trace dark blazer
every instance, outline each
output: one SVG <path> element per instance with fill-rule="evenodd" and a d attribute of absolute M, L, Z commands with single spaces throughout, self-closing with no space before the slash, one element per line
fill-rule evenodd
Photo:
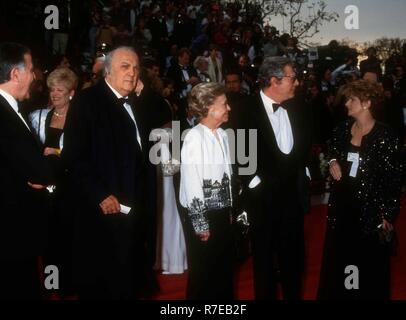
<path fill-rule="evenodd" d="M 1 219 L 0 228 L 0 245 L 1 259 L 14 258 L 24 258 L 31 257 L 41 254 L 46 244 L 48 209 L 46 201 L 48 190 L 34 190 L 28 186 L 27 182 L 46 185 L 52 183 L 52 170 L 46 158 L 42 155 L 42 151 L 35 138 L 4 98 L 0 94 L 0 215 Z"/>
<path fill-rule="evenodd" d="M 281 282 L 284 299 L 299 299 L 301 290 L 301 278 L 304 260 L 304 241 L 303 226 L 304 212 L 309 209 L 308 182 L 305 173 L 307 154 L 310 150 L 311 140 L 311 130 L 305 127 L 307 123 L 303 107 L 295 100 L 284 102 L 291 124 L 294 143 L 293 148 L 289 155 L 285 155 L 279 150 L 275 136 L 260 95 L 258 93 L 252 100 L 245 116 L 247 129 L 257 129 L 257 172 L 251 176 L 239 176 L 243 181 L 245 204 L 251 226 L 251 232 L 254 267 L 254 286 L 256 299 L 276 299 L 278 276 L 275 269 L 277 264 L 282 275 Z M 254 175 L 259 175 L 261 183 L 253 189 L 248 189 L 248 184 Z"/>
<path fill-rule="evenodd" d="M 167 77 L 173 80 L 174 80 L 175 93 L 179 98 L 182 93 L 183 90 L 187 88 L 187 84 L 180 66 L 179 63 L 173 63 L 169 68 L 167 72 Z M 193 76 L 198 77 L 196 70 L 191 66 L 187 66 L 187 73 L 188 71 L 189 78 Z"/>
<path fill-rule="evenodd" d="M 136 136 L 136 128 L 133 121 L 105 81 L 101 81 L 97 85 L 83 91 L 73 100 L 66 119 L 64 148 L 62 155 L 71 182 L 72 198 L 77 204 L 74 238 L 74 270 L 75 278 L 80 290 L 87 287 L 96 294 L 112 298 L 134 297 L 134 276 L 141 264 L 137 259 L 142 259 L 141 246 L 142 224 L 145 220 L 144 199 L 144 187 L 146 179 L 145 170 L 148 153 L 144 130 L 141 122 L 137 118 L 136 108 L 132 108 L 142 140 L 143 150 L 139 147 Z M 98 205 L 109 195 L 114 195 L 120 203 L 132 208 L 129 214 L 104 215 Z"/>
<path fill-rule="evenodd" d="M 271 190 L 278 191 L 288 178 L 295 182 L 298 187 L 291 190 L 297 192 L 294 196 L 298 196 L 301 200 L 301 204 L 304 210 L 308 211 L 308 204 L 305 195 L 308 191 L 306 184 L 308 182 L 305 173 L 305 168 L 309 158 L 311 147 L 311 112 L 306 113 L 306 106 L 294 99 L 284 102 L 285 109 L 287 110 L 292 129 L 294 144 L 288 164 L 277 156 L 280 153 L 274 133 L 260 95 L 258 94 L 251 98 L 250 102 L 243 114 L 243 128 L 257 130 L 257 172 L 251 176 L 241 177 L 246 186 L 254 176 L 258 175 L 262 181 L 259 189 L 268 192 Z M 253 190 L 247 189 L 250 193 Z"/>

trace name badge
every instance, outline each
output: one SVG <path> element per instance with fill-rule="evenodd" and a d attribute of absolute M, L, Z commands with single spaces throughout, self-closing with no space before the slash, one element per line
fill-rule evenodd
<path fill-rule="evenodd" d="M 349 152 L 347 157 L 347 161 L 352 163 L 350 171 L 349 176 L 354 177 L 356 177 L 358 168 L 359 166 L 359 153 L 355 153 Z"/>

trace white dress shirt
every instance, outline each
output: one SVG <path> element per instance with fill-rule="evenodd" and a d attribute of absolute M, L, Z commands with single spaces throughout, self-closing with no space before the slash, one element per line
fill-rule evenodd
<path fill-rule="evenodd" d="M 137 140 L 141 149 L 142 149 L 141 139 L 140 136 L 137 124 L 132 110 L 130 105 L 126 103 L 123 104 L 123 105 L 125 109 L 134 123 L 136 128 Z M 106 81 L 105 79 L 106 83 L 113 92 L 117 97 L 119 99 L 124 97 L 119 93 Z"/>
<path fill-rule="evenodd" d="M 17 114 L 28 129 L 30 131 L 31 131 L 29 127 L 24 119 L 18 110 L 18 104 L 15 98 L 5 91 L 0 89 L 0 95 L 2 95 L 10 105 L 16 114 Z"/>
<path fill-rule="evenodd" d="M 190 78 L 187 70 L 187 66 L 183 66 L 179 64 L 179 65 L 181 69 L 184 80 L 186 82 L 191 79 Z M 188 92 L 190 92 L 192 90 L 192 86 L 191 84 L 187 84 L 186 90 L 185 88 L 182 93 L 184 97 L 186 97 Z"/>
<path fill-rule="evenodd" d="M 276 102 L 261 91 L 260 95 L 266 110 L 266 112 L 271 123 L 279 149 L 285 154 L 289 154 L 293 147 L 294 142 L 293 137 L 291 125 L 288 115 L 287 111 L 283 108 L 278 108 L 276 112 L 274 112 L 272 104 Z"/>

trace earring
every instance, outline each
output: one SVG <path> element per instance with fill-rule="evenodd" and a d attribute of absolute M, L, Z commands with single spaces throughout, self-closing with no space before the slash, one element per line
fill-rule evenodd
<path fill-rule="evenodd" d="M 69 96 L 69 100 L 72 100 L 72 96 Z"/>

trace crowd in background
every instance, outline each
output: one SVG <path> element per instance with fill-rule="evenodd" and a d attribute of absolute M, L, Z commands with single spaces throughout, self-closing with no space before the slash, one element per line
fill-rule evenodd
<path fill-rule="evenodd" d="M 305 109 L 303 122 L 311 135 L 313 144 L 319 152 L 325 150 L 326 143 L 332 136 L 334 127 L 348 118 L 345 105 L 348 98 L 343 90 L 343 86 L 362 78 L 375 84 L 384 95 L 382 107 L 374 110 L 374 118 L 385 123 L 393 129 L 402 146 L 404 142 L 404 109 L 406 105 L 406 48 L 386 61 L 379 60 L 375 48 L 369 48 L 365 53 L 369 58 L 359 63 L 356 55 L 337 56 L 339 44 L 334 40 L 327 46 L 330 55 L 313 60 L 308 50 L 301 48 L 299 39 L 280 33 L 275 27 L 263 23 L 260 16 L 233 3 L 222 5 L 215 1 L 187 0 L 183 1 L 121 0 L 106 1 L 84 1 L 79 8 L 67 1 L 56 2 L 60 15 L 60 28 L 56 30 L 44 30 L 41 34 L 43 47 L 33 46 L 34 68 L 35 79 L 31 87 L 31 97 L 23 103 L 23 112 L 30 115 L 30 121 L 46 150 L 45 155 L 59 155 L 63 147 L 60 143 L 64 125 L 63 117 L 67 114 L 71 100 L 80 91 L 93 87 L 102 81 L 111 65 L 108 54 L 114 47 L 125 46 L 134 48 L 140 60 L 141 72 L 135 89 L 139 120 L 147 129 L 170 127 L 173 120 L 180 120 L 181 130 L 195 126 L 199 120 L 194 115 L 187 101 L 193 88 L 200 83 L 216 82 L 225 85 L 228 103 L 231 109 L 229 119 L 222 127 L 236 129 L 242 127 L 243 117 L 251 106 L 248 99 L 261 91 L 263 80 L 258 72 L 265 58 L 283 56 L 292 60 L 295 68 L 296 98 L 303 103 L 297 106 Z M 155 221 L 145 221 L 144 231 L 149 252 L 145 258 L 147 267 L 153 269 L 155 244 Z M 146 183 L 151 211 L 155 209 L 155 185 L 150 181 Z M 46 108 L 53 109 L 53 119 L 37 110 Z M 71 221 L 62 221 L 67 217 L 63 215 L 54 224 L 64 225 L 63 230 Z M 61 131 L 48 132 L 48 139 L 42 131 L 48 126 Z M 311 174 L 317 180 L 320 168 L 312 167 Z M 146 290 L 154 291 L 156 283 L 150 282 Z M 49 261 L 58 261 L 64 257 L 52 256 Z M 155 171 L 148 163 L 145 170 Z M 59 208 L 61 212 L 67 212 L 71 208 Z M 9 37 L 16 41 L 15 34 L 10 33 Z M 40 8 L 47 5 L 45 0 Z"/>

